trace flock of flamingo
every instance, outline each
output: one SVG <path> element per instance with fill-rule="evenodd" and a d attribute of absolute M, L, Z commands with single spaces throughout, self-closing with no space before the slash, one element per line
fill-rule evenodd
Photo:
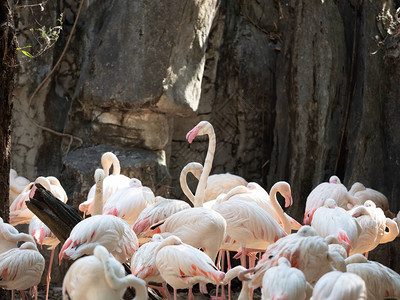
<path fill-rule="evenodd" d="M 190 144 L 197 136 L 208 135 L 209 145 L 204 164 L 193 162 L 183 168 L 180 178 L 182 190 L 192 203 L 193 208 L 186 201 L 155 196 L 151 189 L 142 185 L 141 180 L 120 174 L 119 159 L 111 152 L 104 153 L 101 159 L 102 169 L 97 169 L 94 175 L 95 183 L 88 193 L 87 200 L 78 207 L 87 217 L 75 226 L 59 252 L 59 262 L 63 259 L 75 260 L 66 273 L 62 289 L 63 299 L 122 299 L 128 286 L 135 289 L 135 299 L 147 299 L 149 291 L 160 298 L 171 299 L 168 285 L 174 289 L 174 299 L 177 299 L 177 289 L 188 289 L 188 299 L 195 299 L 191 288 L 198 283 L 201 292 L 206 294 L 208 283 L 216 285 L 216 299 L 231 298 L 230 281 L 237 276 L 242 282 L 242 288 L 238 299 L 252 299 L 254 289 L 261 287 L 261 299 L 289 300 L 318 299 L 338 299 L 342 300 L 400 298 L 400 275 L 380 263 L 368 260 L 367 253 L 382 243 L 388 243 L 399 235 L 398 219 L 390 212 L 387 198 L 379 192 L 356 182 L 349 191 L 336 176 L 314 188 L 307 198 L 303 226 L 284 212 L 277 200 L 277 192 L 285 198 L 285 207 L 293 205 L 290 185 L 283 181 L 274 184 L 269 193 L 258 184 L 231 174 L 210 175 L 216 142 L 213 126 L 207 121 L 202 121 L 185 136 Z M 36 193 L 34 183 L 39 183 L 61 201 L 67 202 L 67 195 L 56 177 L 38 177 L 33 183 L 10 170 L 10 224 L 4 223 L 0 217 L 0 287 L 9 290 L 19 290 L 22 298 L 28 298 L 24 290 L 31 289 L 37 300 L 37 288 L 45 267 L 45 260 L 35 244 L 46 245 L 52 251 L 48 270 L 46 300 L 48 296 L 51 266 L 55 249 L 60 242 L 45 225 L 27 207 L 25 202 Z M 192 173 L 198 180 L 196 191 L 192 193 L 186 182 L 187 173 Z M 29 233 L 20 233 L 12 226 L 29 223 Z M 122 263 L 128 263 L 132 271 L 127 276 Z M 240 259 L 240 265 L 232 268 L 231 259 Z M 231 258 L 230 251 L 237 253 Z M 113 173 L 109 174 L 112 165 Z"/>

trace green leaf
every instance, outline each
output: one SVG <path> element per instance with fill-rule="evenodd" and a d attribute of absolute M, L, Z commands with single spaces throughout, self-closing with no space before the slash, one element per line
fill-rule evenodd
<path fill-rule="evenodd" d="M 27 56 L 31 58 L 33 58 L 33 56 L 28 52 L 24 50 L 22 50 L 22 53 Z"/>

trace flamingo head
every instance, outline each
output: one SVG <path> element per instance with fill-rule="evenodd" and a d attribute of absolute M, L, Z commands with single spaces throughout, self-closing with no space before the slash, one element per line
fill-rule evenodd
<path fill-rule="evenodd" d="M 329 183 L 334 184 L 340 184 L 341 182 L 339 178 L 335 175 L 334 175 L 330 177 L 329 182 Z"/>
<path fill-rule="evenodd" d="M 189 144 L 191 144 L 196 136 L 197 136 L 200 130 L 200 127 L 197 126 L 195 127 L 187 133 L 186 138 L 188 140 Z"/>
<path fill-rule="evenodd" d="M 314 214 L 317 209 L 316 207 L 315 209 L 314 209 L 307 211 L 306 212 L 304 216 L 304 220 L 303 221 L 304 225 L 311 225 L 312 219 Z"/>
<path fill-rule="evenodd" d="M 353 248 L 351 242 L 348 237 L 346 233 L 342 231 L 340 231 L 337 237 L 340 243 L 345 249 L 348 257 L 351 249 Z"/>
<path fill-rule="evenodd" d="M 187 133 L 186 138 L 188 141 L 190 145 L 194 139 L 197 135 L 204 135 L 210 133 L 210 130 L 213 131 L 213 128 L 211 124 L 207 121 L 201 121 L 191 130 Z"/>
<path fill-rule="evenodd" d="M 132 188 L 137 188 L 142 187 L 142 183 L 139 179 L 133 178 L 131 178 L 129 182 L 129 187 Z"/>

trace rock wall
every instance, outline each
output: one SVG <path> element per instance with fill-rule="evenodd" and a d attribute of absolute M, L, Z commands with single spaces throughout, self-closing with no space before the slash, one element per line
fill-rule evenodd
<path fill-rule="evenodd" d="M 21 66 L 14 98 L 12 149 L 12 166 L 32 180 L 39 175 L 59 175 L 74 205 L 84 200 L 86 191 L 93 183 L 93 170 L 99 166 L 101 152 L 107 150 L 117 151 L 124 161 L 122 170 L 124 174 L 137 176 L 163 196 L 183 198 L 178 181 L 180 170 L 189 161 L 203 162 L 208 141 L 200 138 L 188 149 L 184 134 L 201 120 L 213 122 L 217 137 L 217 146 L 212 173 L 231 172 L 261 184 L 268 189 L 278 180 L 287 180 L 291 185 L 295 205 L 287 211 L 298 220 L 302 219 L 306 197 L 313 187 L 336 173 L 348 187 L 357 180 L 386 194 L 392 210 L 398 212 L 399 137 L 399 53 L 398 22 L 395 16 L 398 1 L 319 0 L 233 1 L 177 1 L 155 4 L 149 1 L 90 1 L 85 4 L 71 43 L 59 69 L 34 100 L 30 112 L 39 124 L 80 137 L 82 143 L 45 132 L 32 125 L 25 116 L 29 96 L 54 65 L 62 51 L 76 16 L 79 2 L 70 0 L 47 5 L 40 22 L 51 24 L 60 12 L 64 12 L 63 33 L 56 45 L 37 59 Z M 19 15 L 20 43 L 24 43 L 33 20 L 29 13 L 21 11 Z M 376 256 L 381 259 L 400 247 L 397 242 Z M 397 268 L 400 264 L 396 258 L 387 263 Z"/>

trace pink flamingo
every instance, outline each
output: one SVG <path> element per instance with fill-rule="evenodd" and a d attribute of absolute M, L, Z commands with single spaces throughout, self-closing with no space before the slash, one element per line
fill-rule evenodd
<path fill-rule="evenodd" d="M 324 206 L 318 208 L 315 212 L 312 220 L 311 225 L 317 232 L 320 236 L 325 237 L 332 235 L 336 236 L 348 253 L 349 254 L 351 249 L 354 249 L 357 245 L 362 229 L 356 219 L 351 216 L 347 211 L 342 208 L 337 206 L 335 200 L 331 199 L 326 199 Z"/>
<path fill-rule="evenodd" d="M 155 197 L 155 203 L 145 208 L 139 215 L 133 227 L 134 232 L 136 233 L 139 239 L 140 244 L 144 243 L 150 239 L 152 234 L 151 225 L 158 223 L 166 219 L 170 216 L 182 210 L 191 208 L 189 204 L 183 201 L 174 199 L 167 199 L 160 196 Z"/>
<path fill-rule="evenodd" d="M 155 256 L 156 266 L 164 280 L 174 288 L 174 299 L 177 300 L 177 295 L 176 290 L 190 288 L 195 284 L 200 282 L 207 283 L 220 284 L 223 280 L 225 276 L 225 273 L 218 270 L 213 261 L 203 252 L 187 244 L 185 244 L 176 236 L 170 236 L 164 240 L 155 252 Z M 189 299 L 194 299 L 193 295 L 189 290 Z"/>
<path fill-rule="evenodd" d="M 208 149 L 205 160 L 203 171 L 201 174 L 194 198 L 194 208 L 180 211 L 172 215 L 165 220 L 152 226 L 153 233 L 159 233 L 168 232 L 179 237 L 184 242 L 194 247 L 203 249 L 207 254 L 214 261 L 223 242 L 226 230 L 226 221 L 220 214 L 213 210 L 203 207 L 203 203 L 205 195 L 205 190 L 207 179 L 211 170 L 213 157 L 214 156 L 216 141 L 214 130 L 210 122 L 202 121 L 187 133 L 186 138 L 190 144 L 197 135 L 208 135 L 209 141 Z"/>
<path fill-rule="evenodd" d="M 0 218 L 0 233 L 1 237 L 0 242 L 0 254 L 17 247 L 19 241 L 29 242 L 34 243 L 34 242 L 33 238 L 29 235 L 24 233 L 19 233 L 18 230 L 9 224 L 4 222 L 2 218 Z"/>
<path fill-rule="evenodd" d="M 360 201 L 356 204 L 362 205 L 365 201 L 370 200 L 374 202 L 376 206 L 377 207 L 382 209 L 386 216 L 390 218 L 394 218 L 395 214 L 390 211 L 389 206 L 389 202 L 386 196 L 380 192 L 376 190 L 370 188 L 366 188 L 363 184 L 359 182 L 355 182 L 351 187 L 349 191 L 349 193 L 358 199 Z"/>
<path fill-rule="evenodd" d="M 57 198 L 65 203 L 67 202 L 67 196 L 65 191 L 56 177 L 51 176 L 45 177 L 40 176 L 34 182 L 29 184 L 25 189 L 13 202 L 10 207 L 10 224 L 13 226 L 20 224 L 28 224 L 34 215 L 26 206 L 25 201 L 29 201 L 29 196 L 31 192 L 32 187 L 34 183 L 38 183 L 45 187 L 48 190 Z"/>
<path fill-rule="evenodd" d="M 367 299 L 367 290 L 366 285 L 363 279 L 357 275 L 352 273 L 336 271 L 331 272 L 327 273 L 319 279 L 314 288 L 311 300 L 327 300 L 331 299 L 352 300 Z"/>
<path fill-rule="evenodd" d="M 11 204 L 18 196 L 21 192 L 23 192 L 26 187 L 26 186 L 30 184 L 30 181 L 24 177 L 18 175 L 15 169 L 10 169 L 9 182 L 9 202 L 10 206 Z"/>
<path fill-rule="evenodd" d="M 29 227 L 29 234 L 34 238 L 35 242 L 42 246 L 44 244 L 48 246 L 47 250 L 51 250 L 51 256 L 50 256 L 48 272 L 47 277 L 46 296 L 46 300 L 48 299 L 49 290 L 49 286 L 51 279 L 51 271 L 54 255 L 55 249 L 60 242 L 58 239 L 42 221 L 35 215 L 31 220 Z"/>
<path fill-rule="evenodd" d="M 155 253 L 158 248 L 164 240 L 162 236 L 156 233 L 149 242 L 143 245 L 136 251 L 132 257 L 131 262 L 131 268 L 132 274 L 138 278 L 145 280 L 148 285 L 149 286 L 158 290 L 163 296 L 163 298 L 171 298 L 167 288 L 165 280 L 161 276 L 156 266 L 155 259 Z M 150 285 L 150 282 L 159 283 L 163 286 L 156 286 Z"/>
<path fill-rule="evenodd" d="M 130 183 L 130 178 L 124 175 L 120 174 L 121 170 L 120 163 L 116 155 L 111 152 L 107 152 L 102 155 L 101 162 L 105 175 L 103 191 L 103 206 L 113 194 L 120 189 L 128 188 Z M 87 197 L 87 200 L 79 205 L 79 210 L 85 213 L 83 215 L 91 215 L 93 212 L 93 203 L 95 195 L 96 184 L 91 187 Z M 113 167 L 113 173 L 109 176 L 109 170 L 112 165 Z"/>
<path fill-rule="evenodd" d="M 400 275 L 391 269 L 377 262 L 368 260 L 367 258 L 360 254 L 355 254 L 346 259 L 346 265 L 347 271 L 359 275 L 364 281 L 367 288 L 367 299 L 400 299 Z"/>
<path fill-rule="evenodd" d="M 139 215 L 145 208 L 154 203 L 155 199 L 154 195 L 150 188 L 142 186 L 140 180 L 134 178 L 130 180 L 129 187 L 120 189 L 110 196 L 108 200 L 105 204 L 103 210 L 103 214 L 111 214 L 115 216 L 119 217 L 126 221 L 130 226 L 133 226 L 137 219 Z"/>
<path fill-rule="evenodd" d="M 320 184 L 313 189 L 307 198 L 305 211 L 304 218 L 304 224 L 310 225 L 314 214 L 317 208 L 323 206 L 326 199 L 330 198 L 335 200 L 338 206 L 346 210 L 350 209 L 360 201 L 355 197 L 350 194 L 345 186 L 341 183 L 340 179 L 336 176 L 331 176 L 329 182 L 325 182 Z"/>
<path fill-rule="evenodd" d="M 295 268 L 292 268 L 290 263 L 284 256 L 278 259 L 278 265 L 267 270 L 263 276 L 262 287 L 262 299 L 265 300 L 277 299 L 294 300 L 302 300 L 309 299 L 312 293 L 312 287 L 308 284 L 302 271 Z"/>
<path fill-rule="evenodd" d="M 122 299 L 127 287 L 132 286 L 135 288 L 135 300 L 142 300 L 147 299 L 147 293 L 146 286 L 144 281 L 132 275 L 125 275 L 125 271 L 122 265 L 113 257 L 109 253 L 103 246 L 99 245 L 94 250 L 94 255 L 84 257 L 79 259 L 72 264 L 65 276 L 63 283 L 63 299 L 80 300 L 90 300 L 95 299 L 99 300 Z"/>
<path fill-rule="evenodd" d="M 356 246 L 350 251 L 350 255 L 358 253 L 367 253 L 375 248 L 382 243 L 387 243 L 394 240 L 400 232 L 396 222 L 386 217 L 382 209 L 377 207 L 373 201 L 368 200 L 362 205 L 356 206 L 347 212 L 357 220 L 362 230 Z"/>
<path fill-rule="evenodd" d="M 312 227 L 305 225 L 297 233 L 291 234 L 278 240 L 267 248 L 261 260 L 259 260 L 255 268 L 250 269 L 239 274 L 239 279 L 243 279 L 243 275 L 253 272 L 249 286 L 255 288 L 261 286 L 263 277 L 265 273 L 268 269 L 277 265 L 279 258 L 286 257 L 292 266 L 303 272 L 307 281 L 312 285 L 316 283 L 321 276 L 328 272 L 336 270 L 342 271 L 346 271 L 344 260 L 336 251 L 331 252 L 326 241 L 321 237 L 317 233 Z"/>
<path fill-rule="evenodd" d="M 102 245 L 111 253 L 115 256 L 118 261 L 123 262 L 131 258 L 133 254 L 138 248 L 138 241 L 136 235 L 126 221 L 112 215 L 95 215 L 78 223 L 72 230 L 69 237 L 65 242 L 59 254 L 59 260 L 61 264 L 61 258 L 77 259 L 79 256 L 92 254 L 94 249 L 98 245 Z M 104 171 L 100 169 L 96 169 L 95 177 L 100 179 L 97 183 L 98 189 L 95 195 L 94 204 L 94 212 L 98 211 L 101 212 L 103 200 L 102 199 L 102 181 L 104 177 Z"/>
<path fill-rule="evenodd" d="M 34 286 L 35 286 L 35 299 L 37 300 L 37 290 L 36 286 L 39 284 L 45 265 L 45 261 L 43 257 L 39 252 L 35 244 L 30 242 L 25 242 L 18 248 L 14 248 L 0 254 L 0 287 L 9 290 L 19 290 L 23 299 L 28 299 L 23 291 Z"/>

